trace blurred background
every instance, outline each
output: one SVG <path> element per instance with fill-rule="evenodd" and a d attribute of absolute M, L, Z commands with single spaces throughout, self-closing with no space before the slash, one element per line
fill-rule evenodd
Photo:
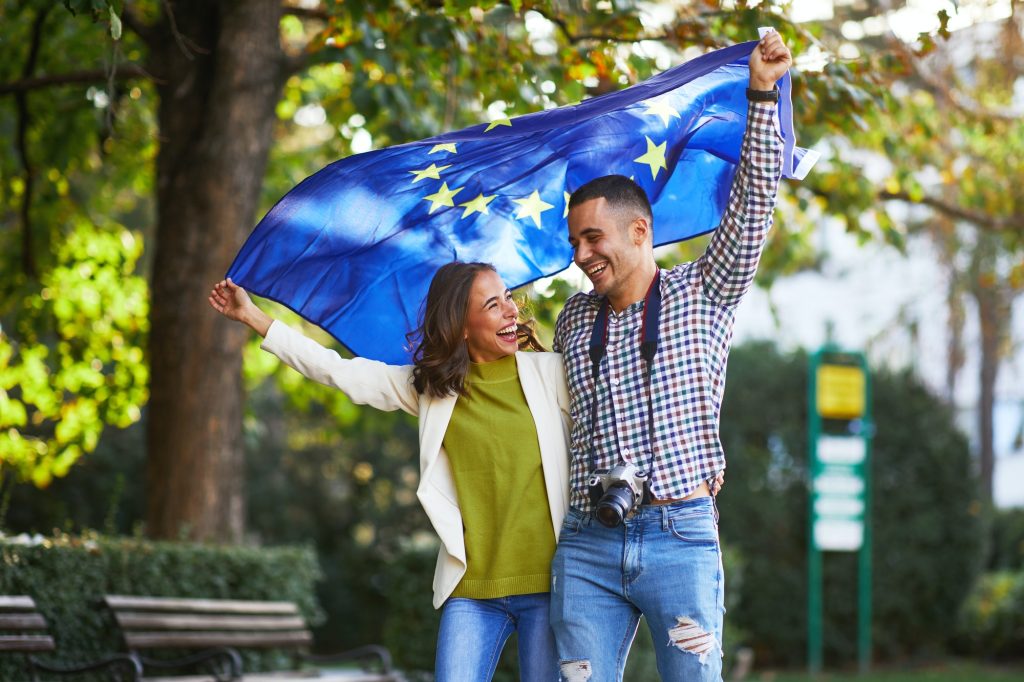
<path fill-rule="evenodd" d="M 807 663 L 808 355 L 827 341 L 865 352 L 871 371 L 875 433 L 872 445 L 873 680 L 1024 680 L 1024 3 L 1016 0 L 681 0 L 650 2 L 623 0 L 248 0 L 0 0 L 0 594 L 34 593 L 46 611 L 97 589 L 69 576 L 87 565 L 97 581 L 113 580 L 113 556 L 144 551 L 177 558 L 118 573 L 121 587 L 177 596 L 259 598 L 293 593 L 315 623 L 318 651 L 382 641 L 410 675 L 431 670 L 437 618 L 429 603 L 436 541 L 414 496 L 419 471 L 415 420 L 365 409 L 283 367 L 238 326 L 220 321 L 205 300 L 258 218 L 292 186 L 335 159 L 487 121 L 567 104 L 633 84 L 711 49 L 756 38 L 758 25 L 776 26 L 796 55 L 793 96 L 799 142 L 823 155 L 806 181 L 784 184 L 757 286 L 740 306 L 722 416 L 722 437 L 730 464 L 720 503 L 728 588 L 726 675 L 736 679 L 797 680 Z M 842 676 L 856 668 L 856 556 L 831 552 L 824 556 L 824 646 L 827 675 Z M 586 282 L 572 269 L 519 291 L 547 342 L 562 302 Z M 651 639 L 642 625 L 626 679 L 656 680 Z M 658 249 L 663 267 L 694 258 L 707 242 L 701 239 Z M 70 626 L 57 634 L 72 655 L 97 646 Z M 508 646 L 496 679 L 516 680 L 514 646 Z M 260 301 L 271 314 L 300 326 L 289 310 Z M 319 341 L 337 346 L 324 332 L 306 326 Z"/>

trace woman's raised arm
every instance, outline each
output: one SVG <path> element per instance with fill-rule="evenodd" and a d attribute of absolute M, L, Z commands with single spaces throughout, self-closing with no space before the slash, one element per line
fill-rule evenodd
<path fill-rule="evenodd" d="M 355 403 L 368 405 L 384 411 L 402 410 L 414 415 L 419 414 L 418 394 L 412 386 L 411 366 L 394 366 L 362 358 L 344 359 L 336 353 L 268 315 L 257 307 L 243 288 L 226 279 L 215 285 L 208 299 L 212 307 L 226 317 L 246 324 L 264 338 L 261 348 L 275 355 L 288 365 L 308 378 L 343 391 Z"/>
<path fill-rule="evenodd" d="M 258 333 L 261 337 L 265 337 L 274 320 L 255 305 L 243 288 L 235 284 L 229 278 L 215 284 L 208 299 L 212 307 L 227 318 L 244 323 Z"/>

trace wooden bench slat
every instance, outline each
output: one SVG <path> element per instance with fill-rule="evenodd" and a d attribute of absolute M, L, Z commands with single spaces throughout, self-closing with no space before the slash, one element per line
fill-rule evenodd
<path fill-rule="evenodd" d="M 37 651 L 51 651 L 55 649 L 55 645 L 53 639 L 48 635 L 22 635 L 16 636 L 8 635 L 4 635 L 0 637 L 0 651 L 18 651 L 22 652 Z"/>
<path fill-rule="evenodd" d="M 29 614 L 0 614 L 0 630 L 46 630 L 47 626 L 46 619 L 40 614 L 34 612 Z"/>
<path fill-rule="evenodd" d="M 276 648 L 290 648 L 308 645 L 312 643 L 312 634 L 309 630 L 297 632 L 247 633 L 202 632 L 144 632 L 124 633 L 126 645 L 131 650 L 155 648 L 206 648 L 224 646 Z"/>
<path fill-rule="evenodd" d="M 0 610 L 35 610 L 36 608 L 33 598 L 29 596 L 0 596 Z"/>
<path fill-rule="evenodd" d="M 104 599 L 107 605 L 114 610 L 170 611 L 204 613 L 233 614 L 284 614 L 289 615 L 299 613 L 295 602 L 252 601 L 208 599 L 187 599 L 127 596 L 123 595 L 106 595 Z"/>
<path fill-rule="evenodd" d="M 237 630 L 244 631 L 267 630 L 304 630 L 306 626 L 301 616 L 284 615 L 280 616 L 230 616 L 208 615 L 186 615 L 121 611 L 115 613 L 116 621 L 125 630 L 153 629 L 158 630 Z"/>

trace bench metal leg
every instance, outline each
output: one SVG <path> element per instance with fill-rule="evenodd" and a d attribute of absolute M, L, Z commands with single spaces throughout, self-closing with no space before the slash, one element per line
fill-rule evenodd
<path fill-rule="evenodd" d="M 168 669 L 193 667 L 208 661 L 220 660 L 223 666 L 220 670 L 214 670 L 213 677 L 218 682 L 229 682 L 240 679 L 242 675 L 242 662 L 240 654 L 232 647 L 223 647 L 203 651 L 195 655 L 179 659 L 167 660 L 155 659 L 140 656 L 139 659 L 145 668 L 161 668 Z"/>
<path fill-rule="evenodd" d="M 43 662 L 33 656 L 28 656 L 31 678 L 33 682 L 38 682 L 38 670 L 61 675 L 72 675 L 95 671 L 105 668 L 112 668 L 118 680 L 123 680 L 133 682 L 140 682 L 143 674 L 143 667 L 139 657 L 132 654 L 116 654 L 101 660 L 78 666 L 66 667 L 60 667 Z"/>

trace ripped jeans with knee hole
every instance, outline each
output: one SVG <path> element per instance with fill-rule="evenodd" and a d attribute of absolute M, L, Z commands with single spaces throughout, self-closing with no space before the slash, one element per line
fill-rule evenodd
<path fill-rule="evenodd" d="M 722 638 L 724 615 L 724 580 L 714 498 L 706 497 L 660 506 L 643 506 L 616 528 L 608 528 L 576 509 L 570 509 L 564 521 L 552 566 L 551 621 L 558 652 L 561 680 L 568 682 L 617 682 L 622 679 L 626 658 L 642 614 L 651 632 L 662 682 L 719 682 L 722 678 Z"/>

